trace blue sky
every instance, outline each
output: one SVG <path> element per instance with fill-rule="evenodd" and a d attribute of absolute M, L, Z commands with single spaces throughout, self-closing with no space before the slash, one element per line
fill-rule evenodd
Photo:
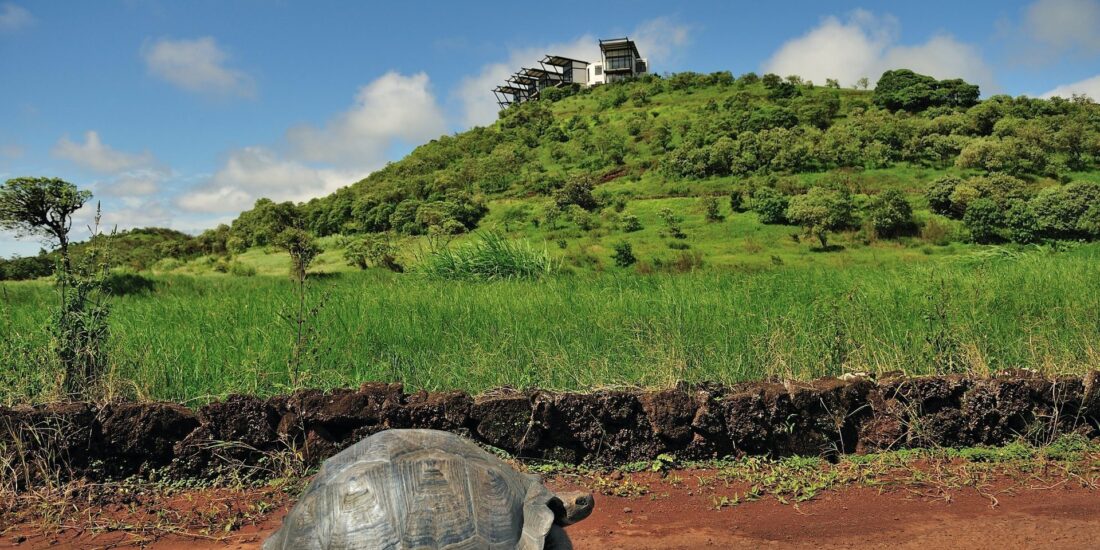
<path fill-rule="evenodd" d="M 798 74 L 816 81 L 834 76 L 847 86 L 863 75 L 875 79 L 884 69 L 905 66 L 943 78 L 962 77 L 982 84 L 983 93 L 1044 95 L 1083 92 L 1100 99 L 1100 0 L 864 2 L 586 1 L 483 3 L 438 2 L 162 1 L 72 2 L 0 0 L 0 179 L 26 175 L 57 176 L 93 190 L 103 205 L 107 222 L 120 228 L 155 225 L 195 232 L 230 219 L 260 196 L 300 201 L 346 185 L 431 138 L 493 121 L 495 110 L 489 88 L 510 72 L 550 52 L 592 58 L 596 38 L 628 35 L 636 39 L 656 72 L 731 70 Z M 35 253 L 40 243 L 0 233 L 0 255 Z M 81 224 L 73 236 L 86 236 Z"/>

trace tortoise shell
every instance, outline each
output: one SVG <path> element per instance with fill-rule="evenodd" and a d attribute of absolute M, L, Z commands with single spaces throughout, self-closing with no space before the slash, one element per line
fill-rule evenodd
<path fill-rule="evenodd" d="M 450 433 L 432 430 L 394 430 L 383 431 L 363 440 L 328 459 L 286 518 L 281 528 L 264 543 L 263 550 L 412 549 L 471 549 L 476 548 L 542 550 L 555 515 L 548 505 L 556 496 L 541 484 L 537 477 L 519 472 L 470 441 Z"/>

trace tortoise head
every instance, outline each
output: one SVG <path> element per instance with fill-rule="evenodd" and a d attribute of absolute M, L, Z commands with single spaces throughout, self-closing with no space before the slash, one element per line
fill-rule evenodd
<path fill-rule="evenodd" d="M 556 498 L 551 500 L 550 506 L 555 515 L 554 523 L 560 526 L 568 526 L 587 518 L 594 509 L 595 502 L 592 494 L 587 492 L 563 492 L 556 494 Z"/>

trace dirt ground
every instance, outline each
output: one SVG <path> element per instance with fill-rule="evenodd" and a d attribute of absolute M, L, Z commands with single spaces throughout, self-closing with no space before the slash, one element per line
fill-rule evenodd
<path fill-rule="evenodd" d="M 991 480 L 978 488 L 898 485 L 872 488 L 856 485 L 822 492 L 807 502 L 785 504 L 771 496 L 735 505 L 721 497 L 734 498 L 742 488 L 713 480 L 709 471 L 676 471 L 661 475 L 646 472 L 597 480 L 605 491 L 627 496 L 597 495 L 597 508 L 591 517 L 568 529 L 577 549 L 679 549 L 761 547 L 792 548 L 993 548 L 1096 548 L 1100 539 L 1100 492 L 1068 479 L 1053 482 L 1039 477 Z M 291 504 L 289 495 L 277 490 L 259 489 L 247 491 L 183 491 L 164 501 L 139 497 L 102 507 L 80 521 L 67 520 L 61 530 L 15 522 L 4 527 L 0 548 L 145 548 L 163 550 L 258 549 L 263 539 L 276 529 Z M 548 482 L 553 489 L 592 487 L 592 479 L 561 477 Z"/>

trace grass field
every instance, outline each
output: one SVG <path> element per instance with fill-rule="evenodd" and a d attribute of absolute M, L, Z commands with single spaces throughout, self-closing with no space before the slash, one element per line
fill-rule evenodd
<path fill-rule="evenodd" d="M 987 372 L 1019 366 L 1054 373 L 1100 368 L 1100 245 L 1081 245 L 1068 250 L 983 248 L 949 257 L 931 257 L 919 263 L 892 259 L 844 266 L 809 263 L 748 270 L 710 269 L 695 273 L 641 275 L 625 270 L 557 276 L 541 280 L 482 283 L 429 280 L 413 274 L 395 275 L 376 270 L 330 274 L 311 281 L 310 301 L 325 303 L 312 322 L 318 333 L 294 385 L 287 366 L 293 344 L 292 327 L 281 315 L 291 312 L 293 286 L 284 276 L 158 276 L 156 291 L 117 298 L 111 321 L 111 388 L 123 394 L 149 398 L 199 401 L 233 392 L 269 394 L 300 386 L 327 387 L 373 380 L 402 381 L 411 388 L 484 390 L 499 385 L 576 389 L 632 384 L 658 386 L 681 380 L 733 381 L 773 376 L 806 378 L 850 372 L 902 370 L 908 373 Z M 49 398 L 58 374 L 49 365 L 47 322 L 54 289 L 46 282 L 0 284 L 0 400 L 7 403 Z"/>

